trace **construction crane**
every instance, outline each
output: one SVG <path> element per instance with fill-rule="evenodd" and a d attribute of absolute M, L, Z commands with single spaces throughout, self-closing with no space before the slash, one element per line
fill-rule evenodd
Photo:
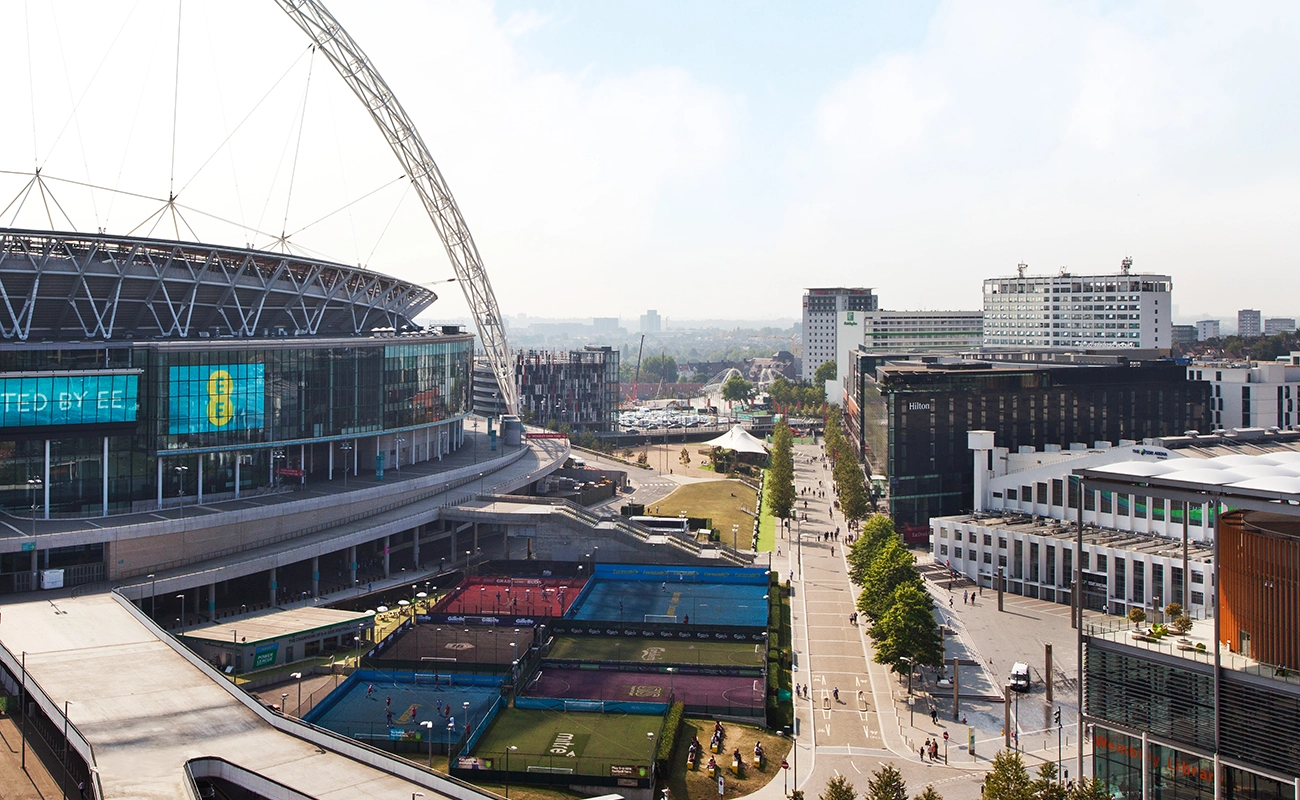
<path fill-rule="evenodd" d="M 514 368 L 504 326 L 493 290 L 478 251 L 463 217 L 442 175 L 412 121 L 367 56 L 319 0 L 276 0 L 277 5 L 304 31 L 335 68 L 378 126 L 416 191 L 445 248 L 476 324 L 477 331 L 497 381 L 507 414 L 516 414 L 518 397 Z"/>
<path fill-rule="evenodd" d="M 638 390 L 639 376 L 645 337 L 642 333 L 638 350 L 638 355 L 636 368 L 634 376 L 634 380 L 632 396 L 633 406 L 637 405 L 639 402 Z"/>

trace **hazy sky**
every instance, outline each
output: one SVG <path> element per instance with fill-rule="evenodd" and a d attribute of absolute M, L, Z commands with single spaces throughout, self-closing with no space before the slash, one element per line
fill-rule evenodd
<path fill-rule="evenodd" d="M 1032 272 L 1113 271 L 1130 254 L 1137 269 L 1172 274 L 1175 304 L 1185 320 L 1255 306 L 1269 315 L 1300 316 L 1300 298 L 1285 290 L 1297 265 L 1300 90 L 1300 6 L 1294 3 L 1068 2 L 763 3 L 759 2 L 526 2 L 330 0 L 330 8 L 370 56 L 419 127 L 475 236 L 504 314 L 636 316 L 648 307 L 674 318 L 796 316 L 802 286 L 874 285 L 887 309 L 979 308 L 981 280 L 1028 263 Z M 82 228 L 272 246 L 283 231 L 296 246 L 421 282 L 451 277 L 446 255 L 383 141 L 341 80 L 271 0 L 180 5 L 180 71 L 176 70 L 178 4 L 173 0 L 31 0 L 0 5 L 5 106 L 0 135 L 0 169 L 27 174 L 0 176 L 0 225 L 65 228 L 59 206 Z M 36 164 L 44 175 L 163 198 L 176 191 L 192 228 L 145 222 L 161 204 L 50 181 L 53 198 L 21 192 Z M 465 313 L 459 290 L 447 283 L 436 311 L 448 318 Z"/>

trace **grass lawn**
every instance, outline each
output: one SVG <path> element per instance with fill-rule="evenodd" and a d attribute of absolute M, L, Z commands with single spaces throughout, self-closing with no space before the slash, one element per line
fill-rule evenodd
<path fill-rule="evenodd" d="M 646 734 L 653 733 L 656 741 L 661 734 L 662 716 L 559 711 L 510 708 L 502 710 L 475 748 L 473 756 L 494 760 L 493 768 L 505 768 L 505 749 L 511 746 L 519 748 L 510 754 L 510 771 L 522 771 L 534 766 L 548 770 L 572 770 L 574 774 L 596 774 L 608 776 L 610 765 L 646 766 L 651 756 L 651 738 Z"/>
<path fill-rule="evenodd" d="M 757 504 L 757 492 L 739 481 L 717 480 L 684 485 L 654 505 L 660 509 L 660 515 L 675 516 L 683 510 L 691 517 L 711 518 L 721 540 L 731 543 L 733 525 L 739 525 L 738 540 L 743 549 L 748 545 L 752 531 L 754 516 L 741 511 L 742 507 L 753 511 Z"/>
<path fill-rule="evenodd" d="M 767 732 L 759 728 L 733 723 L 724 723 L 724 752 L 715 756 L 709 752 L 708 745 L 713 727 L 713 720 L 686 718 L 673 757 L 668 782 L 671 797 L 675 800 L 710 800 L 718 797 L 716 778 L 709 778 L 705 767 L 711 754 L 723 769 L 725 797 L 736 797 L 754 792 L 773 780 L 782 781 L 780 762 L 790 752 L 791 740 Z M 697 736 L 705 747 L 696 771 L 687 769 L 687 751 L 693 736 Z M 751 760 L 756 739 L 764 745 L 765 761 L 761 770 L 753 768 Z M 736 748 L 740 749 L 745 763 L 738 777 L 730 772 L 731 759 L 730 755 Z"/>
<path fill-rule="evenodd" d="M 556 659 L 580 659 L 594 661 L 617 661 L 677 664 L 699 664 L 723 666 L 762 666 L 766 657 L 762 649 L 752 644 L 730 642 L 659 640 L 650 642 L 634 637 L 605 638 L 601 637 L 561 636 L 556 638 L 548 657 Z"/>
<path fill-rule="evenodd" d="M 779 528 L 779 521 L 770 514 L 770 504 L 765 501 L 759 526 L 759 535 L 758 548 L 759 552 L 774 552 L 776 545 L 776 535 Z M 765 477 L 764 486 L 768 485 Z"/>

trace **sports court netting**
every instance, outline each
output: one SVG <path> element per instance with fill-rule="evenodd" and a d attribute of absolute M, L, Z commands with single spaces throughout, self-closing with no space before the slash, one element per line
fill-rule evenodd
<path fill-rule="evenodd" d="M 718 625 L 766 627 L 768 611 L 767 585 L 700 583 L 684 580 L 655 582 L 642 580 L 627 581 L 595 578 L 580 602 L 566 613 L 567 619 L 634 623 L 647 622 L 669 622 L 698 625 Z"/>
<path fill-rule="evenodd" d="M 476 578 L 472 577 L 434 606 L 433 613 L 462 614 L 501 614 L 558 617 L 571 607 L 583 588 L 586 579 L 526 578 Z"/>
<path fill-rule="evenodd" d="M 534 631 L 528 627 L 519 628 L 457 625 L 448 623 L 419 623 L 392 642 L 373 661 L 423 662 L 429 670 L 454 671 L 456 663 L 508 665 L 527 652 L 533 641 Z"/>
<path fill-rule="evenodd" d="M 720 676 L 712 675 L 629 672 L 609 670 L 565 669 L 543 667 L 528 682 L 523 692 L 523 696 L 585 700 L 651 702 L 668 702 L 670 696 L 690 707 L 737 710 L 743 713 L 763 710 L 765 687 L 763 677 Z"/>
<path fill-rule="evenodd" d="M 356 680 L 349 679 L 308 713 L 304 720 L 354 739 L 384 747 L 387 742 L 427 735 L 429 730 L 419 725 L 421 721 L 433 721 L 435 750 L 449 735 L 452 741 L 464 733 L 466 723 L 476 725 L 499 695 L 499 685 L 492 685 L 479 676 L 473 678 L 484 685 L 465 685 L 471 678 L 446 674 L 438 675 L 436 682 L 433 674 L 390 673 L 366 670 L 356 674 Z M 446 729 L 451 717 L 455 717 L 455 732 L 450 734 Z"/>

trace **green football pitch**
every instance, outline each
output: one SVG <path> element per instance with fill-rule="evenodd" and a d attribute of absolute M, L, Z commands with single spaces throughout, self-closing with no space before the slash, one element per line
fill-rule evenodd
<path fill-rule="evenodd" d="M 505 708 L 501 711 L 474 749 L 473 756 L 484 769 L 506 769 L 506 748 L 513 747 L 509 754 L 509 770 L 514 771 L 551 772 L 610 776 L 612 766 L 643 768 L 651 762 L 651 751 L 661 733 L 663 716 Z"/>
<path fill-rule="evenodd" d="M 724 666 L 744 666 L 761 667 L 766 659 L 761 645 L 731 642 L 694 642 L 674 640 L 648 640 L 631 637 L 599 637 L 557 636 L 547 658 L 592 661 L 611 661 L 676 664 L 694 664 Z"/>

